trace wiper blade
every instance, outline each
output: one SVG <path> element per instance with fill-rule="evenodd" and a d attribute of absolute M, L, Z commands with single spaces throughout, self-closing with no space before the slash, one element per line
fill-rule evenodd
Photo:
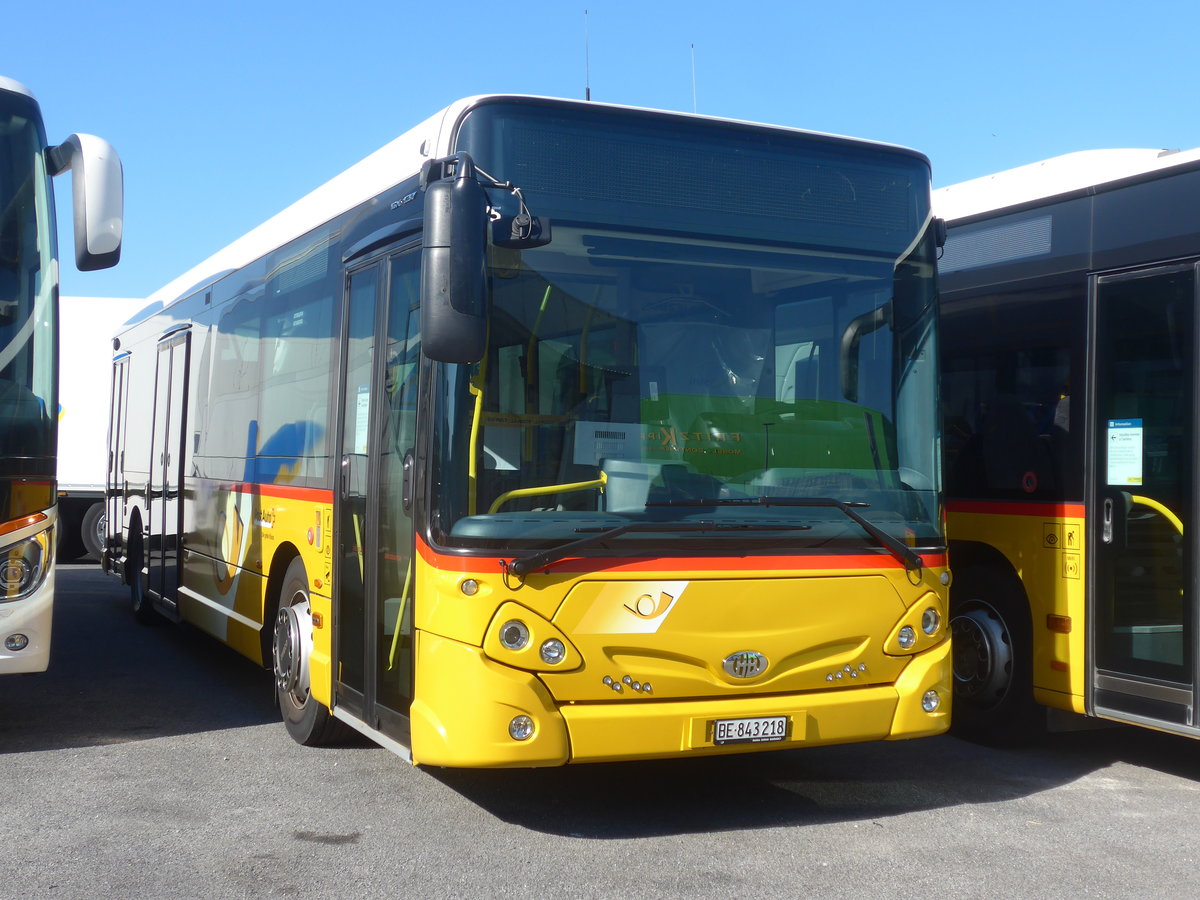
<path fill-rule="evenodd" d="M 755 497 L 672 500 L 648 503 L 647 506 L 677 506 L 700 507 L 729 506 L 776 506 L 822 508 L 833 508 L 839 510 L 859 526 L 886 549 L 911 572 L 920 572 L 923 566 L 922 560 L 916 552 L 896 538 L 857 513 L 854 509 L 869 507 L 868 503 L 861 501 L 842 501 L 831 498 L 817 498 L 774 496 Z"/>
<path fill-rule="evenodd" d="M 799 531 L 812 529 L 809 525 L 722 522 L 706 521 L 685 522 L 632 522 L 611 528 L 598 530 L 587 536 L 547 550 L 513 560 L 505 564 L 506 571 L 520 577 L 571 556 L 577 551 L 599 544 L 627 533 L 739 531 Z M 575 533 L 584 533 L 590 529 L 577 529 Z"/>

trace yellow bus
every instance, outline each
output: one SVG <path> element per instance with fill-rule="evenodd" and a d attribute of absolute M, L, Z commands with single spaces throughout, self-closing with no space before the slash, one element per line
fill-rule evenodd
<path fill-rule="evenodd" d="M 938 441 L 935 260 L 939 226 L 930 214 L 928 160 L 909 150 L 765 125 L 546 98 L 484 95 L 452 104 L 158 292 L 147 315 L 115 338 L 106 568 L 127 581 L 136 615 L 188 621 L 273 670 L 281 714 L 295 740 L 316 745 L 353 728 L 418 765 L 505 767 L 714 754 L 938 734 L 948 727 L 950 667 Z"/>
<path fill-rule="evenodd" d="M 59 265 L 52 178 L 71 170 L 76 264 L 82 271 L 111 267 L 119 261 L 123 218 L 123 177 L 120 159 L 107 142 L 90 134 L 71 134 L 61 145 L 48 144 L 39 105 L 27 87 L 7 77 L 0 77 L 0 674 L 43 672 L 48 667 L 52 637 L 55 547 L 62 531 L 56 491 L 57 458 Z"/>
<path fill-rule="evenodd" d="M 935 191 L 935 211 L 948 220 L 949 236 L 940 267 L 948 527 L 954 576 L 951 599 L 955 681 L 954 727 L 987 739 L 1017 739 L 1045 726 L 1048 708 L 1197 736 L 1196 494 L 1196 293 L 1200 235 L 1200 151 L 1116 150 L 1076 153 Z"/>

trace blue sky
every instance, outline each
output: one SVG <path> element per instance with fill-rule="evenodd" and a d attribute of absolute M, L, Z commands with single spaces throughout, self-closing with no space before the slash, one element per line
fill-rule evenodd
<path fill-rule="evenodd" d="M 778 3 L 624 0 L 423 3 L 368 0 L 343 4 L 305 0 L 216 0 L 208 3 L 63 0 L 5 9 L 6 38 L 0 73 L 29 85 L 42 103 L 51 141 L 77 130 L 101 135 L 118 147 L 127 177 L 125 244 L 122 264 L 108 272 L 78 273 L 71 264 L 67 184 L 59 185 L 64 294 L 143 297 L 455 98 L 477 93 L 512 92 L 583 98 L 587 70 L 593 100 L 690 111 L 693 105 L 692 44 L 697 111 L 899 143 L 929 155 L 937 187 L 1075 150 L 1114 147 L 1200 147 L 1200 54 L 1193 49 L 1200 24 L 1200 3 L 1150 0 L 1135 4 L 1090 0 L 1009 0 L 1005 3 L 784 0 Z M 585 67 L 585 8 L 589 51 Z"/>

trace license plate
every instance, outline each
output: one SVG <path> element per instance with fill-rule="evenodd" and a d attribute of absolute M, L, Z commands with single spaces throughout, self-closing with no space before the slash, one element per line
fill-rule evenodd
<path fill-rule="evenodd" d="M 719 720 L 713 721 L 713 744 L 718 745 L 745 743 L 774 742 L 786 739 L 788 732 L 788 716 L 769 716 L 764 717 Z"/>

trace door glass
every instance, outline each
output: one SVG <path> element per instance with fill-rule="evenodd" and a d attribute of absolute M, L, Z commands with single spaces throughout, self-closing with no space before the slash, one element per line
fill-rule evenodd
<path fill-rule="evenodd" d="M 123 459 L 124 435 L 124 413 L 126 394 L 126 380 L 127 358 L 114 364 L 112 376 L 112 391 L 110 401 L 110 424 L 106 489 L 106 531 L 110 534 L 119 534 L 124 518 L 124 492 L 121 480 L 124 469 Z"/>
<path fill-rule="evenodd" d="M 1096 648 L 1097 667 L 1107 671 L 1190 684 L 1192 615 L 1188 573 L 1193 565 L 1187 542 L 1192 534 L 1194 394 L 1192 374 L 1194 314 L 1194 274 L 1191 267 L 1157 271 L 1142 277 L 1102 279 L 1097 282 L 1095 461 L 1097 492 L 1094 515 Z"/>
<path fill-rule="evenodd" d="M 179 580 L 179 549 L 181 536 L 184 532 L 182 521 L 182 488 L 184 458 L 184 433 L 187 414 L 186 410 L 188 363 L 190 344 L 190 332 L 185 332 L 183 336 L 172 342 L 171 350 L 170 409 L 168 422 L 164 474 L 164 557 L 162 597 L 174 606 Z"/>
<path fill-rule="evenodd" d="M 378 519 L 377 593 L 378 615 L 377 653 L 378 701 L 384 707 L 406 713 L 412 696 L 413 527 L 410 513 L 404 509 L 404 461 L 414 449 L 416 422 L 417 382 L 420 358 L 418 288 L 420 255 L 411 254 L 392 262 L 389 291 L 386 345 L 383 349 L 384 383 L 380 399 L 382 418 L 378 489 L 370 493 Z"/>
<path fill-rule="evenodd" d="M 376 298 L 379 276 L 377 267 L 354 274 L 350 282 L 346 332 L 340 486 L 339 532 L 340 558 L 338 573 L 336 624 L 339 689 L 349 688 L 361 696 L 366 690 L 364 665 L 365 597 L 366 560 L 364 549 L 367 545 L 367 484 L 369 457 L 369 428 L 372 399 Z"/>

